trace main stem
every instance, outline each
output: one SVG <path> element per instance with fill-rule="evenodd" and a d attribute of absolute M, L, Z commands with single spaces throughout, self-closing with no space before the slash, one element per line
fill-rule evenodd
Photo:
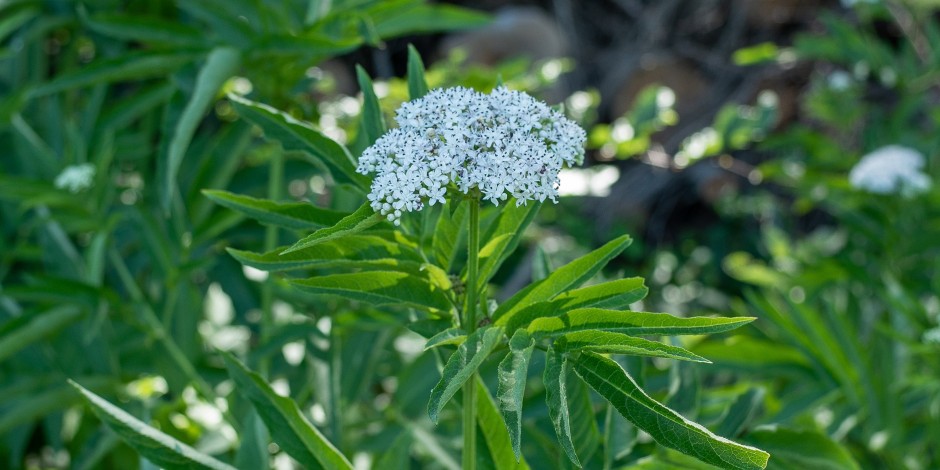
<path fill-rule="evenodd" d="M 476 313 L 479 301 L 477 296 L 479 253 L 479 199 L 475 197 L 470 200 L 470 207 L 468 237 L 468 267 L 466 285 L 466 303 L 462 322 L 468 336 L 475 331 L 477 323 Z M 475 372 L 463 386 L 463 435 L 464 445 L 462 459 L 462 470 L 474 470 L 476 462 L 476 391 L 477 375 Z"/>

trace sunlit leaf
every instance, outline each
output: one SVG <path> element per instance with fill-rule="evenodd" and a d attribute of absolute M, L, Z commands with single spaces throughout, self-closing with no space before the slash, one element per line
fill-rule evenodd
<path fill-rule="evenodd" d="M 706 359 L 679 347 L 640 338 L 621 333 L 592 330 L 585 330 L 566 334 L 561 337 L 561 341 L 556 341 L 558 348 L 565 351 L 586 350 L 598 353 L 621 354 L 655 357 L 659 357 L 705 363 L 711 363 Z"/>
<path fill-rule="evenodd" d="M 485 327 L 472 332 L 450 357 L 444 367 L 442 377 L 432 390 L 430 400 L 428 404 L 428 412 L 432 422 L 437 423 L 442 409 L 479 367 L 498 343 L 502 335 L 502 329 L 497 327 Z"/>
<path fill-rule="evenodd" d="M 573 369 L 583 380 L 609 402 L 626 418 L 648 433 L 662 445 L 673 448 L 708 463 L 726 468 L 745 469 L 762 469 L 766 467 L 769 456 L 765 451 L 736 443 L 716 435 L 701 426 L 686 419 L 648 396 L 618 364 L 606 357 L 588 352 L 582 352 L 573 362 Z"/>
<path fill-rule="evenodd" d="M 546 353 L 546 363 L 543 380 L 546 392 L 546 400 L 550 417 L 559 443 L 568 457 L 577 467 L 581 467 L 572 439 L 566 379 L 568 366 L 566 354 L 551 348 Z"/>
<path fill-rule="evenodd" d="M 74 382 L 68 381 L 82 395 L 98 417 L 104 422 L 128 444 L 144 457 L 155 464 L 168 468 L 179 468 L 225 470 L 235 470 L 235 468 L 202 453 L 145 423 Z"/>
<path fill-rule="evenodd" d="M 367 202 L 353 213 L 343 218 L 335 225 L 318 230 L 312 234 L 302 239 L 283 252 L 285 254 L 311 247 L 317 244 L 358 233 L 384 220 L 385 219 L 375 212 Z"/>
<path fill-rule="evenodd" d="M 753 321 L 754 317 L 738 317 L 734 318 L 720 317 L 678 317 L 663 313 L 655 313 L 611 310 L 592 308 L 574 309 L 557 317 L 540 318 L 533 321 L 527 328 L 537 338 L 587 330 L 609 330 L 632 335 L 691 335 L 717 333 L 731 330 Z"/>
<path fill-rule="evenodd" d="M 357 301 L 378 305 L 403 304 L 420 308 L 426 308 L 449 311 L 451 305 L 445 293 L 438 289 L 422 278 L 402 272 L 384 271 L 366 271 L 356 273 L 327 275 L 291 282 L 302 290 L 316 294 L 325 294 L 334 295 Z"/>
<path fill-rule="evenodd" d="M 500 363 L 498 369 L 498 381 L 497 398 L 500 412 L 508 429 L 515 458 L 519 459 L 521 455 L 521 430 L 523 401 L 528 371 L 529 363 L 534 346 L 534 341 L 529 333 L 523 328 L 515 332 L 509 343 L 510 351 Z"/>

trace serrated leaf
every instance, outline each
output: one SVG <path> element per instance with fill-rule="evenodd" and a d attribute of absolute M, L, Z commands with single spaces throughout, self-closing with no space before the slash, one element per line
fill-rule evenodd
<path fill-rule="evenodd" d="M 334 179 L 342 183 L 351 183 L 362 189 L 369 188 L 369 180 L 356 172 L 356 164 L 354 158 L 346 147 L 326 136 L 310 124 L 299 120 L 272 107 L 230 94 L 228 98 L 239 115 L 260 127 L 268 138 L 280 142 L 285 151 L 302 151 L 326 165 Z"/>
<path fill-rule="evenodd" d="M 479 277 L 478 289 L 482 289 L 499 268 L 505 260 L 516 248 L 526 228 L 534 218 L 542 204 L 535 202 L 520 206 L 516 206 L 515 200 L 510 200 L 506 202 L 506 207 L 499 212 L 499 217 L 490 225 L 482 239 L 489 241 L 480 248 Z"/>
<path fill-rule="evenodd" d="M 372 81 L 367 72 L 361 66 L 357 65 L 356 68 L 357 79 L 361 90 L 363 94 L 363 104 L 361 113 L 360 132 L 364 133 L 366 146 L 371 146 L 381 135 L 385 133 L 386 127 L 379 102 L 374 90 Z"/>
<path fill-rule="evenodd" d="M 623 354 L 639 356 L 658 357 L 706 363 L 710 363 L 710 361 L 683 348 L 620 333 L 595 330 L 587 330 L 562 335 L 558 348 L 565 351 L 587 350 L 598 353 L 617 354 Z"/>
<path fill-rule="evenodd" d="M 498 366 L 498 378 L 497 399 L 500 410 L 508 430 L 516 460 L 520 460 L 521 452 L 521 430 L 523 402 L 530 358 L 535 344 L 530 334 L 523 328 L 514 333 L 509 343 L 510 351 Z"/>
<path fill-rule="evenodd" d="M 320 208 L 306 202 L 278 202 L 266 199 L 259 199 L 243 195 L 236 194 L 221 190 L 203 190 L 202 193 L 211 200 L 225 207 L 242 213 L 249 217 L 262 223 L 295 230 L 311 230 L 335 225 L 350 214 Z"/>
<path fill-rule="evenodd" d="M 436 289 L 424 279 L 403 272 L 385 271 L 368 271 L 348 274 L 335 274 L 291 282 L 302 290 L 316 294 L 329 294 L 376 305 L 403 304 L 419 308 L 427 308 L 445 311 L 451 309 L 451 304 L 443 291 Z"/>
<path fill-rule="evenodd" d="M 420 55 L 413 45 L 409 44 L 408 49 L 407 78 L 409 97 L 410 100 L 415 100 L 424 96 L 428 91 L 428 86 L 425 80 L 425 69 Z"/>
<path fill-rule="evenodd" d="M 196 130 L 204 115 L 216 99 L 216 96 L 224 83 L 237 71 L 241 63 L 241 52 L 237 49 L 230 47 L 225 46 L 214 48 L 209 54 L 204 65 L 199 70 L 192 96 L 183 110 L 177 121 L 167 146 L 165 179 L 164 180 L 163 205 L 164 211 L 169 211 L 173 195 L 177 188 L 177 175 L 188 147 Z"/>
<path fill-rule="evenodd" d="M 513 332 L 518 328 L 523 327 L 536 318 L 556 316 L 562 313 L 578 308 L 592 307 L 618 310 L 629 306 L 645 297 L 648 291 L 644 284 L 643 278 L 635 277 L 607 282 L 595 285 L 571 290 L 560 294 L 550 301 L 537 302 L 524 308 L 503 316 L 493 323 L 500 325 L 505 325 L 508 332 Z"/>
<path fill-rule="evenodd" d="M 165 77 L 180 68 L 202 57 L 205 53 L 188 51 L 159 53 L 148 51 L 146 52 L 126 54 L 112 59 L 104 59 L 79 68 L 72 72 L 60 74 L 54 79 L 46 83 L 39 85 L 32 90 L 30 97 L 38 97 L 76 88 L 85 87 L 101 83 L 107 83 L 125 80 L 139 81 L 146 78 L 157 77 Z"/>
<path fill-rule="evenodd" d="M 527 288 L 517 293 L 504 303 L 494 312 L 492 318 L 497 322 L 500 318 L 540 301 L 549 301 L 559 294 L 581 285 L 592 277 L 598 272 L 611 260 L 622 252 L 632 241 L 628 235 L 624 235 L 554 271 L 550 276 L 541 281 L 532 284 Z"/>
<path fill-rule="evenodd" d="M 148 425 L 104 399 L 69 379 L 69 383 L 81 394 L 97 416 L 123 440 L 141 455 L 153 463 L 163 467 L 175 469 L 183 468 L 192 469 L 235 470 L 235 468 L 212 457 L 201 453 L 191 447 Z"/>
<path fill-rule="evenodd" d="M 286 254 L 281 254 L 288 247 L 281 247 L 266 253 L 257 253 L 227 248 L 227 252 L 244 265 L 267 271 L 283 271 L 320 268 L 324 269 L 337 268 L 398 271 L 419 274 L 421 269 L 420 255 L 411 250 L 388 241 L 381 237 L 369 235 L 352 235 Z"/>
<path fill-rule="evenodd" d="M 861 468 L 846 448 L 841 446 L 826 435 L 815 431 L 800 431 L 783 428 L 764 427 L 747 433 L 745 440 L 749 443 L 760 446 L 770 452 L 772 456 L 768 469 L 781 470 L 799 468 L 819 470 L 856 470 Z"/>
<path fill-rule="evenodd" d="M 611 310 L 592 308 L 584 308 L 570 311 L 556 317 L 539 318 L 531 322 L 527 329 L 535 338 L 540 338 L 587 330 L 610 330 L 631 335 L 691 335 L 717 333 L 731 330 L 753 321 L 754 317 L 692 317 L 688 318 L 678 317 L 663 313 L 655 313 Z"/>
<path fill-rule="evenodd" d="M 626 418 L 648 433 L 660 444 L 677 450 L 710 464 L 732 469 L 762 469 L 766 467 L 769 456 L 766 452 L 752 447 L 741 445 L 716 435 L 700 425 L 687 420 L 675 412 L 649 397 L 619 365 L 610 359 L 590 352 L 582 352 L 573 362 L 573 369 L 586 383 L 614 406 Z"/>
<path fill-rule="evenodd" d="M 545 387 L 548 410 L 558 441 L 568 457 L 580 469 L 581 464 L 578 458 L 571 435 L 570 419 L 567 394 L 566 374 L 568 366 L 567 362 L 568 358 L 565 354 L 550 347 L 546 353 L 546 363 L 543 380 Z"/>
<path fill-rule="evenodd" d="M 469 211 L 468 201 L 462 198 L 447 201 L 441 211 L 432 240 L 432 251 L 437 264 L 449 272 L 460 248 L 459 242 L 462 228 L 466 225 L 465 221 Z"/>
<path fill-rule="evenodd" d="M 465 332 L 460 328 L 456 327 L 452 327 L 438 333 L 427 340 L 424 350 L 426 350 L 445 345 L 458 345 L 464 342 L 467 336 Z"/>
<path fill-rule="evenodd" d="M 321 229 L 302 239 L 281 253 L 286 254 L 307 248 L 317 244 L 358 233 L 385 220 L 379 214 L 375 213 L 369 204 L 365 203 L 361 207 L 351 214 L 345 217 L 333 226 Z"/>
<path fill-rule="evenodd" d="M 250 401 L 270 432 L 274 441 L 291 456 L 309 468 L 340 469 L 349 470 L 353 468 L 350 462 L 303 415 L 296 404 L 292 399 L 278 395 L 260 376 L 246 368 L 242 363 L 226 352 L 221 352 L 226 366 L 239 394 Z"/>
<path fill-rule="evenodd" d="M 77 321 L 82 315 L 82 311 L 78 307 L 65 305 L 53 308 L 47 311 L 29 315 L 24 315 L 10 319 L 0 325 L 0 362 L 13 355 L 24 348 L 41 341 L 54 334 L 66 326 Z"/>
<path fill-rule="evenodd" d="M 437 424 L 440 412 L 447 403 L 479 367 L 498 343 L 502 335 L 502 329 L 497 327 L 485 327 L 472 332 L 450 357 L 444 367 L 442 377 L 432 390 L 430 400 L 428 404 L 428 413 L 433 423 Z"/>
<path fill-rule="evenodd" d="M 518 454 L 514 454 L 513 444 L 494 401 L 482 379 L 478 375 L 477 380 L 477 413 L 478 429 L 484 436 L 486 447 L 489 451 L 496 470 L 511 469 L 523 470 L 529 468 L 527 462 Z"/>

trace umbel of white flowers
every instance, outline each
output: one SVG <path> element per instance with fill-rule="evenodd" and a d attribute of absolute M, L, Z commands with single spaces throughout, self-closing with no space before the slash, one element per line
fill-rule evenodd
<path fill-rule="evenodd" d="M 905 197 L 911 197 L 929 190 L 932 184 L 930 177 L 922 171 L 925 165 L 925 156 L 913 149 L 896 145 L 890 145 L 878 149 L 864 156 L 850 171 L 849 180 L 853 187 L 873 193 L 882 194 L 900 194 Z"/>
<path fill-rule="evenodd" d="M 56 188 L 67 190 L 72 193 L 78 193 L 88 188 L 92 185 L 96 171 L 95 165 L 89 163 L 80 164 L 67 166 L 55 179 L 54 184 Z"/>
<path fill-rule="evenodd" d="M 583 163 L 586 132 L 575 123 L 527 94 L 499 87 L 489 95 L 461 87 L 433 90 L 421 98 L 402 104 L 395 114 L 398 127 L 389 131 L 362 153 L 357 170 L 361 174 L 376 173 L 368 198 L 373 209 L 398 225 L 403 211 L 420 211 L 426 204 L 443 203 L 449 187 L 467 195 L 476 188 L 484 199 L 495 203 L 514 196 L 519 206 L 530 200 L 556 200 L 559 181 L 558 174 L 562 167 Z"/>

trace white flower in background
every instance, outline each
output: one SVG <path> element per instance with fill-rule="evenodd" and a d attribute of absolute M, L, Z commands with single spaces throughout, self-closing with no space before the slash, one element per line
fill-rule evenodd
<path fill-rule="evenodd" d="M 578 125 L 527 94 L 500 87 L 488 95 L 465 88 L 434 89 L 422 98 L 402 104 L 395 115 L 399 127 L 388 132 L 362 153 L 357 171 L 363 174 L 376 173 L 369 197 L 372 208 L 397 224 L 403 211 L 418 211 L 426 204 L 443 203 L 448 188 L 451 184 L 465 194 L 478 187 L 484 199 L 495 203 L 514 196 L 519 206 L 530 200 L 556 200 L 559 183 L 558 174 L 562 167 L 582 163 L 586 133 Z"/>
<path fill-rule="evenodd" d="M 870 192 L 880 194 L 894 194 L 898 193 L 906 197 L 910 197 L 929 190 L 932 184 L 931 178 L 922 171 L 925 165 L 925 157 L 917 151 L 909 148 L 895 145 L 890 145 L 874 151 L 864 156 L 861 160 L 851 171 L 849 175 L 849 181 L 853 187 Z"/>
<path fill-rule="evenodd" d="M 54 182 L 55 187 L 61 189 L 65 189 L 73 193 L 78 193 L 88 188 L 92 185 L 96 171 L 94 165 L 90 163 L 82 163 L 84 164 L 72 165 L 65 168 L 56 178 Z"/>

